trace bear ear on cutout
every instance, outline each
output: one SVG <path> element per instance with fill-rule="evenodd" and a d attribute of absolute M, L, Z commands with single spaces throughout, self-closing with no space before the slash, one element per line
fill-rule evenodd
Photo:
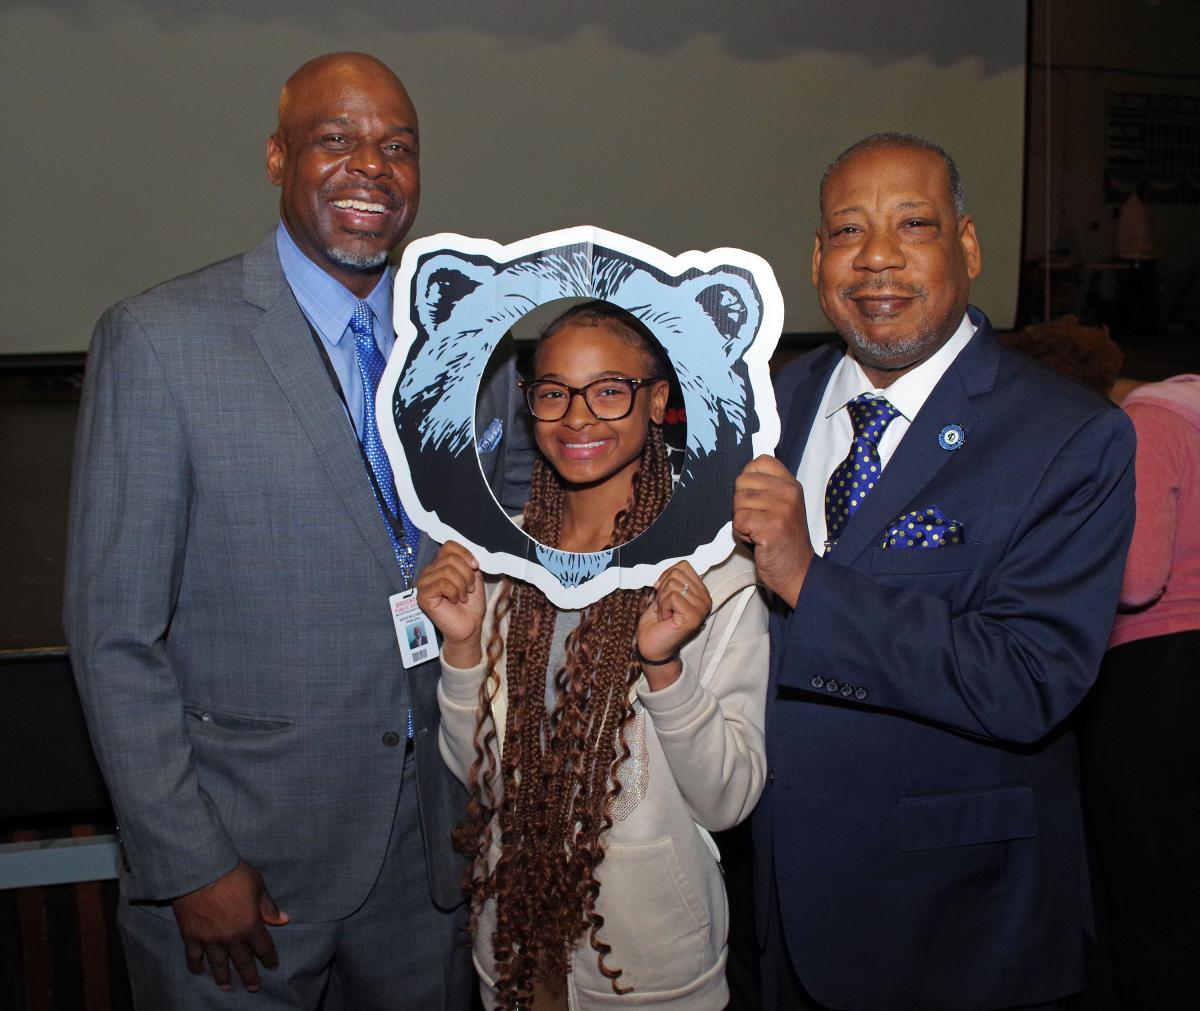
<path fill-rule="evenodd" d="M 735 272 L 718 269 L 690 282 L 696 302 L 709 317 L 723 340 L 723 351 L 730 366 L 740 359 L 756 335 L 761 322 L 762 310 L 758 291 L 748 279 Z"/>
<path fill-rule="evenodd" d="M 451 252 L 440 252 L 423 262 L 414 280 L 414 301 L 421 324 L 427 332 L 432 332 L 450 317 L 459 301 L 495 275 L 495 266 L 480 263 Z"/>

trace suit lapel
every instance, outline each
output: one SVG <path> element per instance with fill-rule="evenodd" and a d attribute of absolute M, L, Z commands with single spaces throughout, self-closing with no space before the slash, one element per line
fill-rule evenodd
<path fill-rule="evenodd" d="M 783 380 L 794 384 L 790 392 L 781 387 L 776 390 L 777 401 L 781 406 L 786 405 L 781 420 L 782 437 L 776 452 L 777 458 L 786 465 L 793 475 L 797 473 L 815 416 L 830 376 L 842 356 L 842 346 L 834 344 L 819 349 L 802 360 L 799 374 L 794 377 L 785 373 Z"/>
<path fill-rule="evenodd" d="M 954 453 L 939 446 L 939 436 L 946 425 L 957 424 L 965 431 L 965 443 L 969 443 L 977 411 L 971 397 L 992 388 L 998 359 L 990 324 L 982 314 L 973 309 L 971 316 L 978 329 L 975 335 L 942 376 L 908 429 L 875 487 L 848 523 L 829 558 L 844 565 L 851 565 L 866 548 L 880 546 L 884 532 L 894 519 L 914 507 L 924 508 L 937 503 L 917 500 L 918 495 L 933 479 Z"/>
<path fill-rule="evenodd" d="M 356 436 L 309 333 L 308 325 L 285 280 L 277 257 L 273 231 L 265 241 L 244 257 L 244 295 L 247 301 L 265 310 L 262 318 L 251 330 L 252 337 L 295 412 L 312 443 L 332 485 L 390 582 L 399 590 L 403 588 L 402 576 L 359 451 Z"/>

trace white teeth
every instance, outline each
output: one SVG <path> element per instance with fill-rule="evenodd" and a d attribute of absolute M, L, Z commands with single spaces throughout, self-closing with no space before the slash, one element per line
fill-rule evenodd
<path fill-rule="evenodd" d="M 603 440 L 584 443 L 571 443 L 565 444 L 568 449 L 574 449 L 574 450 L 595 448 L 603 444 Z"/>
<path fill-rule="evenodd" d="M 334 207 L 341 209 L 348 209 L 360 211 L 379 213 L 383 213 L 388 209 L 383 205 L 378 203 L 374 203 L 353 199 L 345 199 L 332 201 Z"/>

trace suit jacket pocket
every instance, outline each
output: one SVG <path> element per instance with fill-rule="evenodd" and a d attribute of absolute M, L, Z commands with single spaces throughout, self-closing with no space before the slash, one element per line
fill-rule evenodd
<path fill-rule="evenodd" d="M 913 575 L 947 573 L 972 570 L 976 565 L 979 545 L 945 545 L 937 548 L 875 548 L 870 550 L 869 569 L 870 574 L 887 575 L 892 574 Z"/>
<path fill-rule="evenodd" d="M 272 733 L 293 728 L 294 721 L 284 718 L 265 716 L 255 716 L 223 712 L 186 704 L 184 708 L 187 716 L 190 729 L 212 732 L 223 732 L 233 734 L 257 734 Z"/>
<path fill-rule="evenodd" d="M 904 852 L 970 845 L 1034 837 L 1038 831 L 1036 805 L 1032 789 L 1025 785 L 1009 785 L 962 792 L 901 798 L 899 802 L 899 845 Z"/>

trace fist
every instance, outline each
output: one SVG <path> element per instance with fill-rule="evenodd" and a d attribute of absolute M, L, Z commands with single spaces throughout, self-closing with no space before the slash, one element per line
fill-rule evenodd
<path fill-rule="evenodd" d="M 636 635 L 636 647 L 639 654 L 650 661 L 674 658 L 680 649 L 701 627 L 711 611 L 711 598 L 703 582 L 689 563 L 681 561 L 664 572 L 655 585 L 655 592 L 639 619 Z M 652 691 L 666 687 L 677 679 L 682 668 L 677 658 L 667 664 L 643 663 L 643 672 Z"/>
<path fill-rule="evenodd" d="M 809 534 L 802 487 L 791 472 L 774 457 L 763 455 L 749 462 L 736 480 L 733 504 L 733 529 L 742 540 L 753 547 L 757 571 L 761 582 L 791 607 L 795 606 L 813 555 Z"/>
<path fill-rule="evenodd" d="M 480 638 L 486 603 L 482 576 L 476 559 L 467 549 L 453 541 L 448 541 L 441 547 L 433 560 L 423 571 L 417 581 L 417 604 L 443 635 L 443 657 L 454 667 L 471 667 L 478 663 L 482 656 Z"/>

